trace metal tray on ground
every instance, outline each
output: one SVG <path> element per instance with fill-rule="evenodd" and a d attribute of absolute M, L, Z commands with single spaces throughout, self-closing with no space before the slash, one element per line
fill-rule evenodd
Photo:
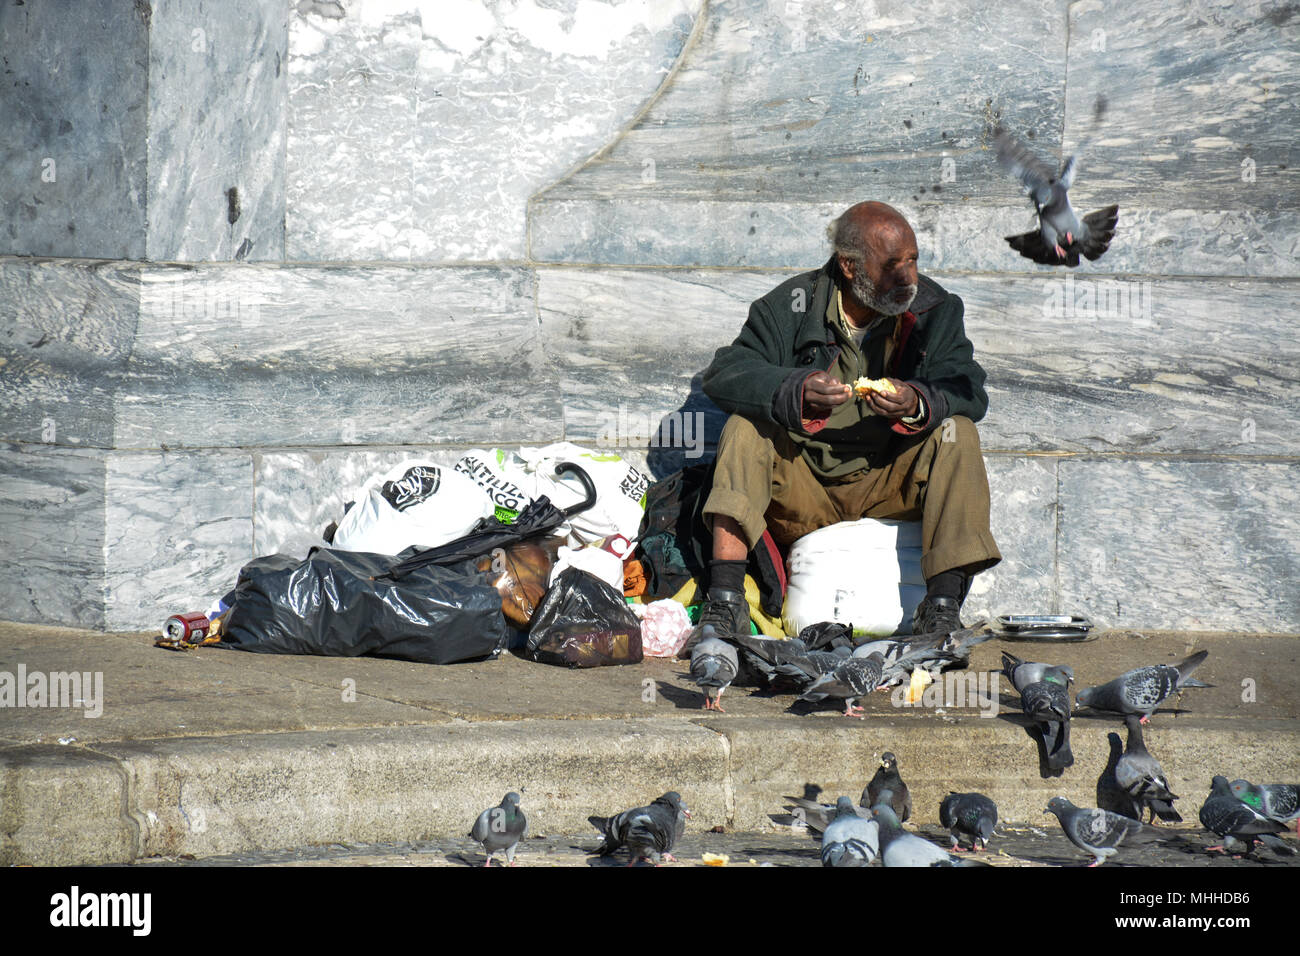
<path fill-rule="evenodd" d="M 998 636 L 1010 640 L 1027 640 L 1083 641 L 1090 639 L 1089 633 L 1094 625 L 1088 618 L 1077 615 L 1013 614 L 997 616 L 996 622 L 1000 630 Z"/>

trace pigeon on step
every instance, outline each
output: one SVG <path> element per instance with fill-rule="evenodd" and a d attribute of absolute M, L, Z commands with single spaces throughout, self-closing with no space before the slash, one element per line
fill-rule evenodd
<path fill-rule="evenodd" d="M 861 816 L 849 797 L 842 796 L 837 799 L 835 816 L 823 833 L 821 857 L 824 867 L 860 867 L 869 866 L 879 854 L 879 826 L 873 818 Z"/>
<path fill-rule="evenodd" d="M 970 836 L 972 840 L 971 851 L 978 851 L 981 844 L 986 848 L 998 820 L 997 807 L 993 800 L 981 793 L 960 793 L 950 792 L 940 805 L 940 823 L 949 829 L 952 841 L 951 850 L 961 852 L 958 833 Z"/>
<path fill-rule="evenodd" d="M 877 806 L 882 793 L 889 791 L 891 795 L 889 804 L 900 822 L 906 822 L 912 814 L 912 800 L 908 787 L 899 774 L 896 756 L 891 752 L 883 752 L 880 765 L 860 797 L 860 806 L 872 808 Z"/>
<path fill-rule="evenodd" d="M 706 636 L 695 645 L 690 658 L 690 674 L 692 679 L 705 693 L 704 709 L 725 712 L 719 702 L 723 692 L 738 675 L 739 665 L 736 647 L 715 636 Z"/>
<path fill-rule="evenodd" d="M 494 854 L 504 850 L 509 866 L 513 866 L 517 843 L 527 835 L 527 819 L 520 807 L 520 793 L 511 792 L 506 794 L 498 806 L 483 811 L 476 820 L 468 836 L 482 845 L 487 854 L 484 866 L 489 866 Z"/>
<path fill-rule="evenodd" d="M 675 861 L 671 851 L 684 831 L 685 819 L 691 815 L 680 795 L 672 790 L 646 806 L 634 808 L 609 817 L 589 816 L 589 822 L 604 836 L 604 842 L 597 852 L 602 856 L 609 855 L 622 846 L 627 846 L 630 855 L 629 867 L 642 858 L 657 866 L 662 858 Z"/>
<path fill-rule="evenodd" d="M 1077 696 L 1078 705 L 1125 715 L 1141 714 L 1140 723 L 1145 724 L 1158 706 L 1183 687 L 1204 687 L 1208 685 L 1189 676 L 1206 658 L 1209 652 L 1201 650 L 1175 665 L 1162 664 L 1145 666 L 1131 670 L 1105 684 L 1083 689 Z"/>

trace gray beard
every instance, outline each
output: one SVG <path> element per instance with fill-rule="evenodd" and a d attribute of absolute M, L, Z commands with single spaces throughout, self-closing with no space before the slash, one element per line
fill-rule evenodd
<path fill-rule="evenodd" d="M 861 305 L 879 314 L 887 316 L 896 316 L 906 312 L 918 292 L 918 286 L 914 284 L 897 288 L 887 296 L 879 296 L 874 285 L 860 268 L 852 281 L 850 290 L 853 297 Z M 892 296 L 905 291 L 907 294 L 905 300 L 895 300 Z"/>

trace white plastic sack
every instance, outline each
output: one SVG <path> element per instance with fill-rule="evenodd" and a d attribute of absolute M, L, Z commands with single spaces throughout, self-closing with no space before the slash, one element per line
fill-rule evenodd
<path fill-rule="evenodd" d="M 473 450 L 467 453 L 453 465 L 455 471 L 473 480 L 491 499 L 495 506 L 515 514 L 521 513 L 534 497 L 530 489 L 536 482 L 521 468 L 522 462 L 510 463 L 507 452 L 501 449 L 489 451 Z"/>
<path fill-rule="evenodd" d="M 622 559 L 609 552 L 597 547 L 572 548 L 562 545 L 557 552 L 557 556 L 548 581 L 548 587 L 553 586 L 561 573 L 569 567 L 575 567 L 588 573 L 608 584 L 621 594 L 624 587 L 624 571 Z"/>
<path fill-rule="evenodd" d="M 531 490 L 535 498 L 545 494 L 556 507 L 565 509 L 584 500 L 585 494 L 580 481 L 572 474 L 561 478 L 554 474 L 555 465 L 562 461 L 572 461 L 586 471 L 595 485 L 598 499 L 593 507 L 573 516 L 569 522 L 571 544 L 588 544 L 614 534 L 621 534 L 630 540 L 636 539 L 645 507 L 644 494 L 650 482 L 649 477 L 626 462 L 618 454 L 594 452 L 566 441 L 538 448 L 523 448 L 508 454 L 504 464 L 506 474 L 511 474 L 510 454 L 516 455 L 523 468 L 532 478 Z"/>
<path fill-rule="evenodd" d="M 921 523 L 863 519 L 851 522 L 842 522 L 811 533 L 794 542 L 788 555 L 789 577 L 782 622 L 788 634 L 798 634 L 804 627 L 821 622 L 840 622 L 874 635 L 910 634 L 912 614 L 925 595 L 925 581 L 921 571 Z"/>
<path fill-rule="evenodd" d="M 493 501 L 473 480 L 450 469 L 426 461 L 408 460 L 385 473 L 371 478 L 359 493 L 356 502 L 339 523 L 332 545 L 337 549 L 395 555 L 409 547 L 430 548 L 452 541 L 468 532 L 480 520 L 493 514 Z"/>

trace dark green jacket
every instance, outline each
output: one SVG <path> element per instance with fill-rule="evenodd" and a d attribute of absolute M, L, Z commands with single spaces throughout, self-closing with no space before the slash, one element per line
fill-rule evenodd
<path fill-rule="evenodd" d="M 840 275 L 834 256 L 822 268 L 793 277 L 751 304 L 747 322 L 734 342 L 719 349 L 703 376 L 702 389 L 723 411 L 783 425 L 800 444 L 815 444 L 826 419 L 805 421 L 801 415 L 803 381 L 815 371 L 832 369 L 840 346 L 825 317 Z M 853 442 L 875 468 L 893 456 L 890 452 L 911 435 L 934 428 L 947 416 L 962 415 L 976 422 L 984 417 L 989 403 L 984 387 L 986 373 L 973 357 L 973 349 L 963 330 L 963 302 L 922 274 L 916 298 L 903 316 L 900 343 L 889 368 L 879 372 L 914 385 L 925 399 L 928 419 L 913 427 L 871 416 L 863 419 Z"/>

